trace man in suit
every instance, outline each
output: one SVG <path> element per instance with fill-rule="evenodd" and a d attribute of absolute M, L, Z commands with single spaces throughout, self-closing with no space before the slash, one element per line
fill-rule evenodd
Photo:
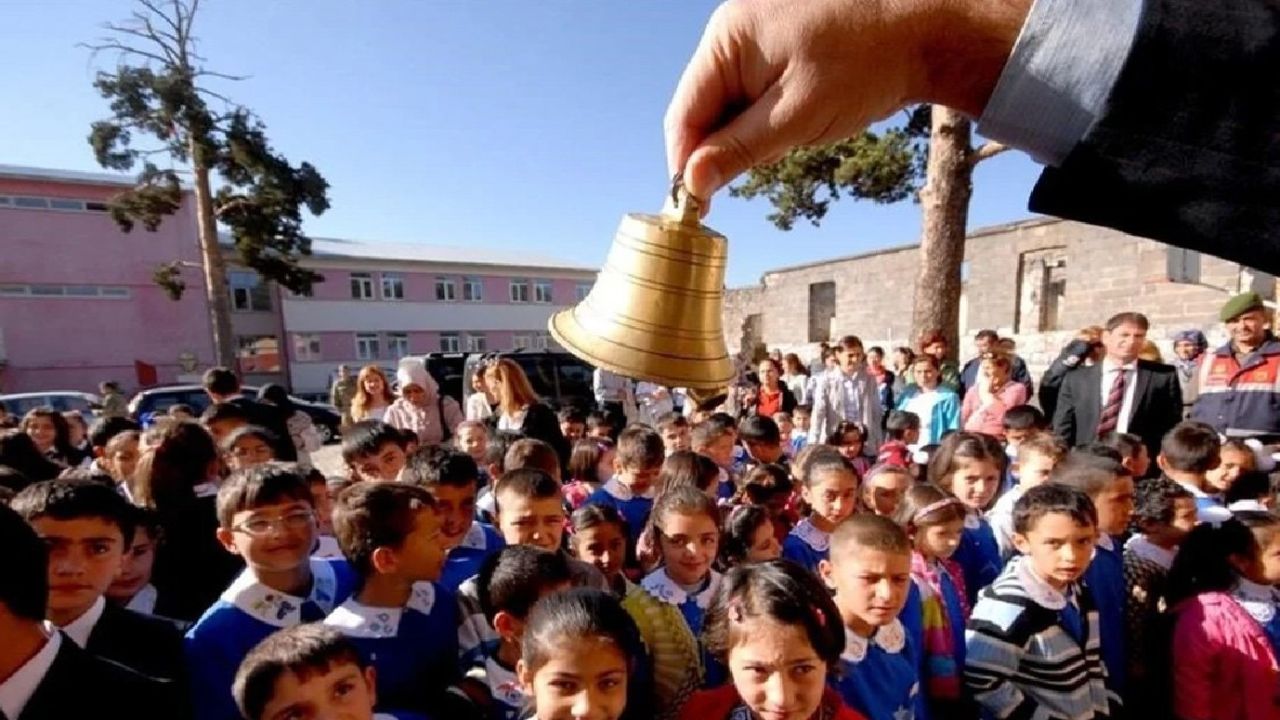
<path fill-rule="evenodd" d="M 203 386 L 212 403 L 227 403 L 241 408 L 251 424 L 270 430 L 276 436 L 275 451 L 275 458 L 280 461 L 293 462 L 297 461 L 297 450 L 287 426 L 288 419 L 281 409 L 269 404 L 256 401 L 243 395 L 239 378 L 229 368 L 215 367 L 205 372 L 203 379 Z"/>
<path fill-rule="evenodd" d="M 1158 456 L 1163 435 L 1181 420 L 1181 390 L 1174 367 L 1137 359 L 1144 345 L 1149 324 L 1146 317 L 1138 313 L 1124 312 L 1114 316 L 1107 321 L 1102 337 L 1105 353 L 1102 361 L 1068 374 L 1061 387 L 1053 419 L 1053 431 L 1071 446 L 1079 446 L 1099 439 L 1113 432 L 1130 433 L 1141 437 L 1152 458 Z"/>
<path fill-rule="evenodd" d="M 46 548 L 33 529 L 14 511 L 0 505 L 0 546 L 5 549 L 0 582 L 0 689 L 0 716 L 12 720 L 63 720 L 67 718 L 90 717 L 112 720 L 160 720 L 187 716 L 179 699 L 164 683 L 143 676 L 114 663 L 93 657 L 44 620 L 48 593 Z"/>

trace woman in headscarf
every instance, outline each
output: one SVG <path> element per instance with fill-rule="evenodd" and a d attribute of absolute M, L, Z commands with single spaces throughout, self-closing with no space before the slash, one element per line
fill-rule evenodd
<path fill-rule="evenodd" d="M 1200 360 L 1208 347 L 1207 339 L 1201 331 L 1192 329 L 1179 332 L 1174 337 L 1174 363 L 1182 390 L 1184 417 L 1189 413 L 1198 396 L 1197 376 Z"/>
<path fill-rule="evenodd" d="M 465 419 L 462 410 L 456 400 L 441 394 L 437 383 L 419 359 L 402 360 L 397 370 L 400 397 L 386 410 L 383 421 L 398 429 L 416 432 L 420 444 L 425 445 L 444 443 L 451 439 L 457 427 Z"/>

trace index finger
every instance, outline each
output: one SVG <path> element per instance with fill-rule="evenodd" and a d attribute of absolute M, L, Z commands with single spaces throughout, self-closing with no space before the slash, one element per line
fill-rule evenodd
<path fill-rule="evenodd" d="M 737 74 L 729 68 L 722 47 L 723 36 L 727 34 L 722 6 L 712 16 L 694 53 L 682 74 L 664 117 L 664 131 L 669 174 L 673 176 L 683 170 L 691 154 L 707 136 L 721 125 L 740 92 L 731 79 Z"/>

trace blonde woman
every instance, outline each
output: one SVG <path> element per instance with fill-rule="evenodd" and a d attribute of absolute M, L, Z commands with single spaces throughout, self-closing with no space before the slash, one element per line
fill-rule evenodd
<path fill-rule="evenodd" d="M 358 375 L 355 395 L 351 404 L 351 415 L 353 423 L 365 420 L 382 420 L 386 411 L 395 400 L 386 377 L 379 367 L 371 364 L 362 368 Z"/>
<path fill-rule="evenodd" d="M 502 357 L 485 368 L 485 380 L 493 395 L 497 399 L 498 429 L 517 432 L 526 437 L 545 441 L 552 446 L 560 457 L 562 468 L 567 467 L 569 445 L 561 432 L 555 412 L 538 398 L 522 368 L 512 360 Z"/>

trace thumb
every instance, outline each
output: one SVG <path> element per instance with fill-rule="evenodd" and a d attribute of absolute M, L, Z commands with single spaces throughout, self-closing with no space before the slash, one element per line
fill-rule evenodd
<path fill-rule="evenodd" d="M 753 167 L 778 159 L 794 144 L 789 138 L 794 134 L 788 131 L 794 117 L 790 103 L 784 103 L 780 84 L 775 83 L 758 99 L 724 126 L 704 139 L 693 151 L 684 169 L 684 180 L 687 190 L 697 198 L 707 199 L 739 175 Z"/>

